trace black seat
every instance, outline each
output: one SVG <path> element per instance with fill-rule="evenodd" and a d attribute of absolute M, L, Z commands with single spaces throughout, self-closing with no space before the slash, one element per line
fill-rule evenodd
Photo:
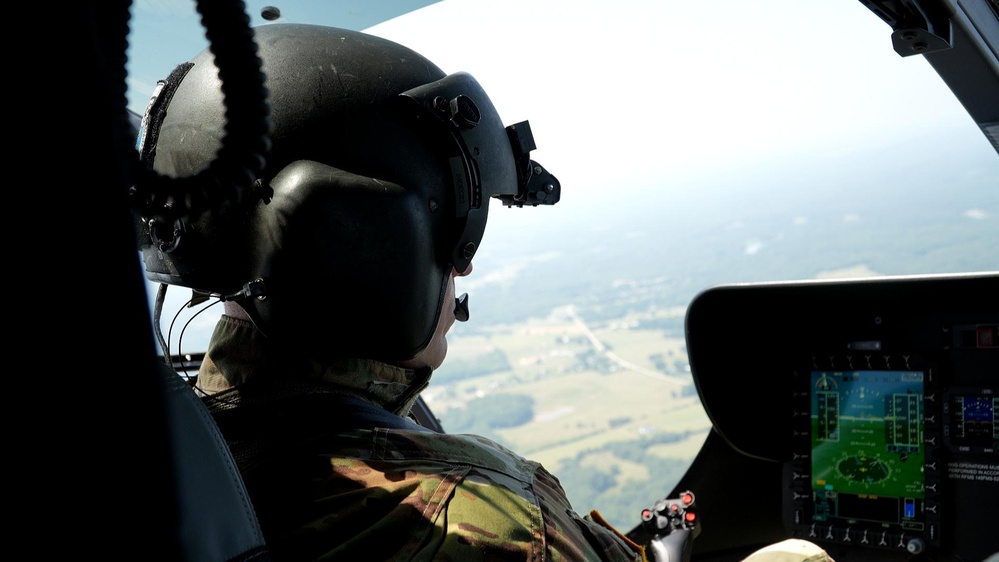
<path fill-rule="evenodd" d="M 239 471 L 227 445 L 210 413 L 185 380 L 165 364 L 159 373 L 163 388 L 169 444 L 175 464 L 174 473 L 178 512 L 178 533 L 183 560 L 190 562 L 207 562 L 268 561 L 272 559 Z"/>

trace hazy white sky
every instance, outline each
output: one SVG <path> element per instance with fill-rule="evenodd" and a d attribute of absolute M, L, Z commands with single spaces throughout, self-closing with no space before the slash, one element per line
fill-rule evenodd
<path fill-rule="evenodd" d="M 538 141 L 537 158 L 566 178 L 575 190 L 599 189 L 608 182 L 637 187 L 662 174 L 697 169 L 722 157 L 754 159 L 762 155 L 808 150 L 847 151 L 896 138 L 903 115 L 914 129 L 964 122 L 975 131 L 974 125 L 922 57 L 901 58 L 891 49 L 890 28 L 856 0 L 823 1 L 771 0 L 760 2 L 729 0 L 705 2 L 635 1 L 446 0 L 368 30 L 412 47 L 448 71 L 467 70 L 479 79 L 508 123 L 530 118 Z"/>
<path fill-rule="evenodd" d="M 536 221 L 594 212 L 609 197 L 630 197 L 649 189 L 681 189 L 695 177 L 736 184 L 746 181 L 749 167 L 793 168 L 813 159 L 861 153 L 906 141 L 926 147 L 925 137 L 946 144 L 969 143 L 970 149 L 995 154 L 980 131 L 922 57 L 901 58 L 891 49 L 890 28 L 856 0 L 721 0 L 692 2 L 672 0 L 444 0 L 367 30 L 411 47 L 449 72 L 468 71 L 481 82 L 507 124 L 529 119 L 539 147 L 532 155 L 563 182 L 562 203 L 550 209 L 491 211 L 487 238 L 500 229 L 529 228 Z M 158 79 L 202 49 L 206 42 L 191 0 L 140 0 L 134 5 L 129 66 L 130 107 L 141 112 Z M 337 25 L 325 1 L 246 2 L 253 24 L 264 24 L 258 10 L 272 2 L 283 10 L 282 22 Z M 216 316 L 208 314 L 202 322 L 210 326 Z M 994 157 L 989 171 L 999 172 Z"/>
<path fill-rule="evenodd" d="M 854 151 L 907 136 L 898 127 L 911 127 L 913 131 L 958 124 L 977 132 L 973 123 L 922 57 L 901 58 L 891 49 L 890 28 L 856 0 L 801 1 L 793 0 L 684 2 L 665 0 L 492 0 L 444 0 L 367 30 L 410 46 L 449 72 L 463 70 L 472 73 L 483 85 L 507 123 L 530 119 L 539 146 L 535 156 L 580 194 L 612 182 L 621 190 L 646 187 L 662 176 L 698 172 L 724 158 L 732 166 L 764 156 L 799 151 Z M 198 51 L 204 41 L 190 0 L 148 0 L 138 3 L 131 78 L 136 100 L 146 100 L 155 80 Z M 306 10 L 306 2 L 289 0 L 280 21 L 337 25 L 318 9 Z M 155 74 L 145 74 L 143 55 L 160 67 Z M 247 2 L 249 11 L 259 23 L 259 2 Z"/>

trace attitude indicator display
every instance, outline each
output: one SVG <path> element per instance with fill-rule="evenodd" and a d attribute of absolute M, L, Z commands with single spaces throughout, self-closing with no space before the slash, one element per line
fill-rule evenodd
<path fill-rule="evenodd" d="M 856 370 L 852 371 L 811 371 L 811 483 L 814 506 L 813 521 L 833 521 L 854 525 L 868 523 L 880 528 L 917 532 L 923 528 L 924 473 L 923 422 L 924 372 L 911 370 Z"/>

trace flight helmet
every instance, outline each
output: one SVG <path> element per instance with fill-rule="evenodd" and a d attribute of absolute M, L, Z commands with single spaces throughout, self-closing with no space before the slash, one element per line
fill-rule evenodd
<path fill-rule="evenodd" d="M 268 24 L 254 30 L 268 92 L 272 127 L 265 167 L 253 187 L 240 199 L 198 215 L 179 219 L 165 229 L 147 216 L 138 216 L 139 242 L 148 279 L 238 302 L 267 337 L 306 350 L 313 356 L 369 357 L 392 362 L 412 358 L 429 344 L 440 318 L 444 300 L 451 268 L 464 272 L 479 247 L 491 197 L 511 206 L 554 204 L 560 197 L 559 182 L 528 155 L 536 147 L 527 121 L 505 127 L 492 103 L 475 78 L 464 72 L 449 74 L 415 51 L 391 41 L 360 32 L 316 25 Z M 194 176 L 210 165 L 221 145 L 226 123 L 226 95 L 210 50 L 206 49 L 161 82 L 146 111 L 138 142 L 141 157 L 159 174 L 177 178 Z"/>

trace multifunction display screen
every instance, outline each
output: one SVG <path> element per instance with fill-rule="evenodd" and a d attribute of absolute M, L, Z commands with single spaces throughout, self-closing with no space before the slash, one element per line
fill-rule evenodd
<path fill-rule="evenodd" d="M 811 482 L 814 505 L 813 520 L 846 526 L 855 525 L 885 529 L 892 532 L 921 531 L 924 525 L 923 504 L 925 499 L 923 413 L 924 372 L 909 370 L 856 370 L 852 371 L 811 371 Z"/>

